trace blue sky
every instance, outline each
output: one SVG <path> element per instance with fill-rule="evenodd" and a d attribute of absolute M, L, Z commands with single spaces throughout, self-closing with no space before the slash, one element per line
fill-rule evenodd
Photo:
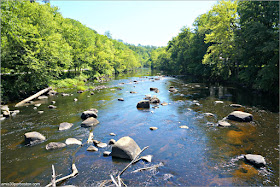
<path fill-rule="evenodd" d="M 83 24 L 95 30 L 100 34 L 104 34 L 106 31 L 110 31 L 113 39 L 120 39 L 125 42 L 137 45 L 140 44 L 145 45 L 166 46 L 169 40 L 173 37 L 177 36 L 183 26 L 191 27 L 196 17 L 210 10 L 211 8 L 218 1 L 56 1 L 50 0 L 51 5 L 59 7 L 60 11 L 65 18 L 71 18 L 79 21 Z"/>

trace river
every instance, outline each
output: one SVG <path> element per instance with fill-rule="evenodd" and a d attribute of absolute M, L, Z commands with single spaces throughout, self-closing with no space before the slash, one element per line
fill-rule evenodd
<path fill-rule="evenodd" d="M 150 79 L 158 77 L 158 72 L 152 72 L 147 69 L 141 69 L 136 72 L 117 77 L 113 80 L 103 84 L 108 87 L 99 91 L 94 91 L 94 96 L 88 91 L 79 94 L 75 89 L 62 90 L 73 95 L 64 97 L 60 95 L 51 96 L 35 111 L 32 105 L 19 107 L 20 113 L 1 122 L 1 183 L 39 183 L 44 186 L 50 183 L 52 171 L 51 165 L 54 165 L 58 178 L 68 175 L 72 172 L 71 165 L 74 160 L 79 173 L 76 177 L 67 180 L 61 184 L 65 185 L 86 186 L 96 186 L 105 180 L 109 180 L 111 174 L 117 175 L 130 161 L 103 156 L 104 151 L 111 151 L 111 147 L 99 148 L 98 152 L 87 152 L 89 132 L 93 132 L 94 139 L 107 143 L 112 138 L 116 140 L 124 136 L 129 136 L 135 140 L 141 149 L 150 146 L 140 155 L 153 155 L 152 162 L 148 163 L 141 161 L 129 167 L 122 175 L 123 182 L 130 186 L 215 186 L 219 185 L 228 186 L 242 185 L 247 186 L 279 186 L 279 111 L 278 99 L 259 94 L 246 89 L 232 86 L 216 85 L 200 82 L 189 77 L 162 77 L 158 80 Z M 254 121 L 243 123 L 230 121 L 231 127 L 220 127 L 215 124 L 236 109 L 251 113 Z M 98 116 L 99 124 L 92 128 L 84 128 L 80 126 L 82 112 L 91 108 L 95 108 L 99 110 Z M 168 106 L 160 106 L 147 110 L 140 110 L 136 108 L 137 103 L 144 98 L 146 94 L 155 95 L 163 102 L 167 102 Z M 81 139 L 83 146 L 71 145 L 61 149 L 46 151 L 45 146 L 50 142 L 62 142 L 71 137 Z M 37 131 L 47 137 L 46 142 L 33 146 L 25 146 L 24 141 L 24 134 L 31 131 Z M 242 156 L 249 153 L 263 155 L 267 163 L 266 167 L 258 169 L 245 162 Z M 137 172 L 131 172 L 137 169 L 162 163 L 162 166 L 156 169 Z M 61 122 L 67 122 L 75 124 L 68 130 L 59 131 L 58 127 Z M 242 104 L 243 108 L 234 108 L 228 105 L 233 103 Z M 48 109 L 52 101 L 56 101 L 57 109 Z M 168 91 L 170 86 L 174 86 L 179 92 L 173 93 Z M 151 92 L 149 87 L 155 87 L 159 89 L 159 93 Z M 148 128 L 153 126 L 159 129 L 152 131 Z M 14 110 L 14 103 L 9 105 L 10 110 Z M 218 100 L 222 100 L 223 104 L 214 104 Z M 206 116 L 205 113 L 213 113 L 215 116 Z M 183 125 L 188 126 L 187 130 L 179 127 Z M 43 110 L 44 114 L 38 114 L 38 110 Z M 194 100 L 198 101 L 200 105 L 196 105 Z M 109 136 L 113 132 L 117 136 Z M 117 100 L 124 97 L 124 101 Z M 74 102 L 74 97 L 79 100 Z"/>

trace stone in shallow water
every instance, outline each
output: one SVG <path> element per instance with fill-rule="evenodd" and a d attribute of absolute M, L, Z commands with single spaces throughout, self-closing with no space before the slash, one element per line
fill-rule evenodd
<path fill-rule="evenodd" d="M 45 135 L 44 137 L 41 133 L 34 131 L 32 132 L 25 133 L 24 138 L 25 136 L 25 143 L 28 144 L 35 144 L 43 142 L 45 139 L 46 141 Z"/>
<path fill-rule="evenodd" d="M 59 128 L 60 132 L 61 130 L 65 130 L 69 129 L 74 125 L 72 123 L 64 122 L 60 124 Z"/>
<path fill-rule="evenodd" d="M 87 150 L 88 151 L 98 151 L 98 148 L 92 145 L 88 147 Z"/>
<path fill-rule="evenodd" d="M 91 127 L 98 124 L 99 122 L 96 118 L 90 117 L 88 118 L 82 122 L 81 126 L 84 127 Z"/>
<path fill-rule="evenodd" d="M 116 143 L 116 140 L 112 139 L 110 139 L 108 144 L 111 145 Z"/>
<path fill-rule="evenodd" d="M 239 104 L 238 104 L 230 104 L 231 107 L 235 107 L 238 108 L 243 106 Z"/>
<path fill-rule="evenodd" d="M 137 108 L 150 108 L 150 102 L 148 100 L 144 100 L 139 102 L 138 101 Z"/>
<path fill-rule="evenodd" d="M 240 122 L 249 122 L 253 120 L 253 118 L 252 114 L 240 111 L 235 111 L 231 113 L 227 116 L 227 119 Z"/>
<path fill-rule="evenodd" d="M 185 129 L 189 129 L 189 127 L 185 125 L 181 126 L 178 127 Z"/>
<path fill-rule="evenodd" d="M 65 143 L 68 145 L 74 144 L 81 145 L 82 145 L 82 142 L 78 140 L 75 138 L 70 138 L 66 139 Z"/>
<path fill-rule="evenodd" d="M 227 127 L 232 125 L 226 121 L 222 120 L 218 121 L 218 126 Z"/>
<path fill-rule="evenodd" d="M 88 111 L 84 111 L 81 116 L 81 119 L 85 120 L 86 119 L 90 117 L 92 117 L 97 118 L 98 116 L 96 111 L 92 110 L 86 110 Z"/>
<path fill-rule="evenodd" d="M 259 155 L 251 154 L 246 154 L 244 157 L 246 161 L 252 164 L 257 167 L 261 167 L 266 165 L 266 162 L 263 156 Z"/>
<path fill-rule="evenodd" d="M 221 101 L 215 101 L 214 104 L 223 104 L 225 102 Z"/>
<path fill-rule="evenodd" d="M 151 155 L 145 155 L 147 156 L 142 156 L 141 159 L 147 161 L 147 162 L 151 162 L 153 156 Z"/>
<path fill-rule="evenodd" d="M 97 147 L 103 148 L 108 146 L 106 145 L 108 144 L 104 143 L 101 142 L 97 144 Z"/>
<path fill-rule="evenodd" d="M 157 130 L 159 128 L 155 127 L 150 127 L 150 130 Z"/>
<path fill-rule="evenodd" d="M 108 151 L 104 151 L 103 154 L 103 156 L 110 156 L 111 154 L 112 153 Z"/>
<path fill-rule="evenodd" d="M 46 145 L 46 150 L 58 149 L 61 148 L 66 147 L 66 144 L 61 142 L 50 142 L 50 143 Z"/>
<path fill-rule="evenodd" d="M 111 136 L 116 136 L 116 134 L 114 133 L 110 133 Z"/>
<path fill-rule="evenodd" d="M 127 136 L 119 139 L 112 147 L 112 156 L 115 157 L 127 159 L 132 160 L 139 154 L 141 150 L 140 148 L 134 140 L 128 136 Z"/>
<path fill-rule="evenodd" d="M 124 99 L 122 98 L 118 98 L 118 101 L 124 101 Z"/>

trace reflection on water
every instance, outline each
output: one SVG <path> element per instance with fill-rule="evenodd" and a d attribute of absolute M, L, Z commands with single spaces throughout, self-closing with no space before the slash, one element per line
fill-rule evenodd
<path fill-rule="evenodd" d="M 152 72 L 147 69 L 142 69 L 136 72 L 120 76 L 116 76 L 114 80 L 103 84 L 109 88 L 94 91 L 94 96 L 87 92 L 79 94 L 73 89 L 63 90 L 63 92 L 74 94 L 66 97 L 59 95 L 50 97 L 36 110 L 31 105 L 18 108 L 21 112 L 14 117 L 1 121 L 1 176 L 2 182 L 38 182 L 42 185 L 48 184 L 51 179 L 51 165 L 54 164 L 57 174 L 64 176 L 71 173 L 71 165 L 74 161 L 79 171 L 79 175 L 66 181 L 64 185 L 71 184 L 79 186 L 97 185 L 110 178 L 110 174 L 116 174 L 127 165 L 128 161 L 103 156 L 104 151 L 110 151 L 112 147 L 99 148 L 98 152 L 89 152 L 85 150 L 90 145 L 86 143 L 90 132 L 94 133 L 94 139 L 107 143 L 113 138 L 117 140 L 124 136 L 131 136 L 141 148 L 149 146 L 142 155 L 153 155 L 152 163 L 139 162 L 127 169 L 121 177 L 127 185 L 134 186 L 174 186 L 181 185 L 185 186 L 220 185 L 228 186 L 239 185 L 249 186 L 254 185 L 279 185 L 279 133 L 278 99 L 254 93 L 244 89 L 231 86 L 214 85 L 199 82 L 188 77 L 175 78 L 171 77 L 160 77 L 160 80 L 150 79 L 158 77 L 156 72 Z M 235 110 L 241 110 L 253 114 L 255 121 L 248 123 L 242 123 L 230 121 L 231 126 L 226 128 L 218 127 L 217 122 Z M 100 124 L 92 128 L 82 128 L 80 125 L 82 121 L 80 117 L 82 112 L 91 108 L 99 109 L 98 118 Z M 168 106 L 160 106 L 146 110 L 137 110 L 136 105 L 146 94 L 155 95 L 162 101 L 168 102 Z M 37 131 L 46 136 L 47 140 L 40 144 L 30 147 L 23 144 L 23 134 L 30 131 Z M 62 142 L 71 137 L 79 139 L 83 142 L 83 146 L 71 145 L 61 149 L 48 151 L 44 147 L 51 141 Z M 244 162 L 243 154 L 259 154 L 265 157 L 267 164 L 266 168 L 258 169 Z M 131 172 L 137 169 L 154 165 L 160 163 L 164 165 L 155 170 L 142 171 L 137 173 Z M 70 130 L 58 131 L 58 125 L 63 122 L 69 122 L 74 124 Z M 56 102 L 57 109 L 47 109 L 52 100 Z M 228 106 L 233 103 L 242 104 L 243 108 L 235 108 Z M 170 86 L 174 86 L 179 92 L 173 93 L 168 91 Z M 150 92 L 150 87 L 157 87 L 160 93 Z M 159 128 L 154 131 L 150 130 L 151 125 Z M 223 104 L 214 104 L 218 100 L 222 100 Z M 44 114 L 38 114 L 37 110 L 43 110 Z M 188 127 L 188 129 L 179 128 L 183 125 Z M 124 98 L 123 102 L 118 101 L 118 98 Z M 114 137 L 110 136 L 111 132 L 116 133 Z M 214 116 L 204 115 L 211 112 Z M 14 109 L 11 103 L 10 110 Z M 138 92 L 133 94 L 129 91 Z M 74 102 L 75 97 L 78 101 Z"/>

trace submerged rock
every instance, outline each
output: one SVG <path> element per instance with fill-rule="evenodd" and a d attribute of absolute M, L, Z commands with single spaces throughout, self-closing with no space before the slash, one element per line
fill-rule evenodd
<path fill-rule="evenodd" d="M 40 114 L 44 113 L 44 111 L 38 111 L 38 114 Z"/>
<path fill-rule="evenodd" d="M 262 167 L 266 165 L 266 162 L 263 156 L 259 155 L 251 154 L 247 154 L 244 156 L 245 160 L 246 161 L 252 164 L 257 167 Z"/>
<path fill-rule="evenodd" d="M 64 122 L 62 124 L 61 122 L 59 128 L 60 132 L 61 130 L 65 130 L 69 129 L 74 125 L 72 123 Z"/>
<path fill-rule="evenodd" d="M 124 101 L 124 99 L 122 98 L 118 98 L 118 101 Z"/>
<path fill-rule="evenodd" d="M 57 149 L 61 148 L 66 147 L 66 144 L 61 142 L 50 142 L 50 143 L 46 145 L 46 150 L 50 150 Z"/>
<path fill-rule="evenodd" d="M 99 124 L 99 122 L 96 118 L 92 117 L 90 117 L 88 118 L 82 122 L 81 126 L 84 127 L 91 127 L 95 125 Z"/>
<path fill-rule="evenodd" d="M 41 103 L 38 103 L 33 106 L 37 107 L 40 107 L 41 105 Z"/>
<path fill-rule="evenodd" d="M 81 141 L 76 139 L 77 138 L 69 138 L 68 139 L 67 138 L 65 142 L 68 146 L 69 145 L 73 144 L 82 145 L 82 142 Z"/>
<path fill-rule="evenodd" d="M 127 159 L 132 160 L 141 152 L 141 150 L 140 148 L 134 140 L 128 136 L 127 136 L 119 139 L 112 147 L 112 156 L 115 157 Z"/>
<path fill-rule="evenodd" d="M 116 134 L 114 133 L 110 133 L 111 136 L 116 136 Z"/>
<path fill-rule="evenodd" d="M 244 122 L 249 122 L 253 120 L 253 118 L 252 114 L 240 111 L 235 111 L 231 113 L 227 116 L 227 119 L 235 121 Z"/>
<path fill-rule="evenodd" d="M 60 95 L 65 96 L 69 96 L 71 94 L 63 93 Z"/>
<path fill-rule="evenodd" d="M 34 131 L 33 132 L 29 132 L 24 134 L 25 139 L 25 143 L 27 144 L 31 144 L 31 145 L 40 143 L 44 141 L 45 139 L 46 141 L 45 135 L 44 137 L 41 133 Z"/>
<path fill-rule="evenodd" d="M 98 116 L 96 112 L 97 111 L 91 110 L 86 110 L 88 111 L 84 111 L 81 116 L 81 119 L 85 120 L 86 119 L 90 117 L 92 117 L 97 118 Z"/>
<path fill-rule="evenodd" d="M 143 100 L 139 102 L 138 101 L 137 108 L 150 108 L 150 102 L 147 100 Z"/>

